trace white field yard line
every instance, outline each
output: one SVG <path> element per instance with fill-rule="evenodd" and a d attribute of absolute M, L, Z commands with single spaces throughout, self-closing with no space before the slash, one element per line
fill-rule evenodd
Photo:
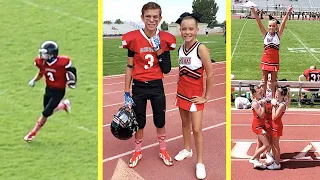
<path fill-rule="evenodd" d="M 225 99 L 225 97 L 222 97 L 218 98 L 207 101 L 207 103 L 216 101 L 220 100 Z M 166 114 L 168 112 L 174 111 L 180 109 L 178 108 L 174 108 L 172 109 L 166 110 Z M 107 127 L 111 125 L 109 124 L 104 124 L 103 127 Z M 149 114 L 147 115 L 145 116 L 147 117 L 151 116 L 154 114 Z"/>
<path fill-rule="evenodd" d="M 241 38 L 241 36 L 243 32 L 244 28 L 248 21 L 247 19 L 243 26 L 240 33 L 235 46 L 231 56 L 231 60 L 232 59 L 237 48 L 237 46 L 239 42 L 239 41 Z"/>
<path fill-rule="evenodd" d="M 41 5 L 29 0 L 22 0 L 20 1 L 28 5 L 35 6 L 33 7 L 38 7 L 39 9 L 47 11 L 56 13 L 57 14 L 65 16 L 70 17 L 77 20 L 85 23 L 90 24 L 97 26 L 98 24 L 96 23 L 99 23 L 94 21 L 88 20 L 78 16 L 72 15 L 70 13 L 64 12 L 56 8 L 47 6 Z"/>
<path fill-rule="evenodd" d="M 316 59 L 319 63 L 320 61 L 309 49 L 295 34 L 289 29 L 288 30 L 299 42 L 312 56 L 315 60 Z"/>
<path fill-rule="evenodd" d="M 117 74 L 119 75 L 114 75 L 104 76 L 104 79 L 107 79 L 116 78 L 120 76 L 124 76 L 126 74 Z M 220 62 L 216 62 L 212 64 L 225 64 L 226 62 L 227 61 L 222 61 Z M 178 70 L 178 67 L 174 67 L 174 68 L 171 69 L 173 70 Z"/>
<path fill-rule="evenodd" d="M 135 151 L 133 150 L 129 151 L 128 151 L 124 153 L 123 153 L 113 156 L 107 158 L 103 160 L 104 163 L 112 160 L 117 159 L 122 157 L 133 153 Z M 216 124 L 202 129 L 202 131 L 205 131 L 215 128 L 222 126 L 226 124 L 225 122 L 221 122 L 223 123 Z M 142 150 L 148 149 L 154 147 L 158 145 L 158 142 L 145 146 L 142 147 Z M 173 141 L 179 139 L 183 137 L 184 136 L 180 135 L 172 138 L 170 138 L 165 141 L 167 142 Z"/>
<path fill-rule="evenodd" d="M 103 108 L 108 107 L 115 106 L 116 105 L 120 105 L 124 103 L 125 102 L 119 102 L 121 103 L 116 103 L 107 105 L 103 105 Z M 227 84 L 224 82 L 222 83 L 215 84 L 212 86 L 217 86 Z M 168 93 L 164 95 L 166 96 L 170 95 L 174 95 L 177 93 L 175 92 L 171 93 Z M 121 92 L 123 92 L 122 90 Z"/>

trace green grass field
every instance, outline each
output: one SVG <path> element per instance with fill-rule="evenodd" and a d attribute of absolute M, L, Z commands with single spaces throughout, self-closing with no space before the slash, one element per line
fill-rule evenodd
<path fill-rule="evenodd" d="M 296 81 L 298 80 L 298 76 L 302 74 L 304 70 L 308 68 L 312 65 L 316 65 L 320 67 L 320 46 L 319 44 L 320 38 L 317 34 L 320 27 L 320 21 L 292 21 L 288 20 L 283 34 L 281 38 L 280 53 L 280 70 L 278 76 L 279 80 L 286 78 L 287 80 Z M 232 49 L 231 53 L 233 53 L 231 71 L 236 77 L 236 79 L 246 79 L 257 80 L 261 79 L 261 71 L 259 67 L 263 50 L 263 36 L 262 36 L 255 20 L 237 19 L 232 19 Z M 265 27 L 266 27 L 268 21 L 264 21 Z M 240 39 L 238 38 L 241 33 Z"/>
<path fill-rule="evenodd" d="M 104 47 L 103 61 L 104 73 L 105 77 L 107 75 L 124 74 L 127 60 L 127 50 L 123 49 L 121 45 L 121 38 L 115 38 L 113 39 L 104 39 L 103 45 Z M 210 49 L 211 56 L 214 60 L 218 62 L 227 60 L 225 59 L 226 52 L 226 46 L 224 42 L 224 38 L 222 34 L 216 35 L 209 35 L 209 37 L 203 36 L 197 36 L 198 40 L 206 45 L 206 47 Z M 178 47 L 184 42 L 180 36 L 177 36 L 177 50 L 171 51 L 171 55 L 172 65 L 174 67 L 178 65 L 177 51 Z"/>
<path fill-rule="evenodd" d="M 73 0 L 67 1 L 59 0 L 51 1 L 31 0 L 0 1 L 1 31 L 0 35 L 1 43 L 0 57 L 1 61 L 0 72 L 0 94 L 1 98 L 0 111 L 0 130 L 1 134 L 0 143 L 1 164 L 0 173 L 0 180 L 41 180 L 45 179 L 56 180 L 80 180 L 97 179 L 98 174 L 97 155 L 98 140 L 97 125 L 98 74 L 97 69 L 97 1 L 85 0 Z M 39 132 L 33 142 L 29 143 L 24 142 L 23 138 L 33 127 L 42 110 L 42 101 L 45 85 L 44 80 L 39 81 L 34 88 L 28 87 L 28 82 L 38 71 L 33 62 L 38 52 L 38 48 L 44 40 L 56 40 L 60 47 L 60 54 L 68 55 L 78 70 L 78 86 L 76 90 L 67 89 L 67 96 L 72 102 L 72 113 L 59 112 L 48 119 L 47 123 Z"/>
<path fill-rule="evenodd" d="M 280 49 L 280 70 L 278 73 L 278 79 L 286 79 L 289 81 L 298 81 L 298 76 L 301 74 L 312 65 L 320 66 L 320 46 L 319 44 L 320 38 L 317 34 L 320 27 L 320 21 L 298 21 L 296 20 L 292 21 L 288 20 L 283 34 L 281 38 Z M 260 64 L 263 51 L 263 38 L 256 22 L 254 19 L 240 19 L 232 19 L 232 48 L 231 55 L 232 53 L 231 73 L 235 75 L 236 79 L 261 80 L 261 75 Z M 264 20 L 265 27 L 267 27 L 267 20 Z M 293 107 L 297 107 L 295 103 L 292 103 Z M 316 107 L 320 107 L 320 106 L 313 106 Z"/>

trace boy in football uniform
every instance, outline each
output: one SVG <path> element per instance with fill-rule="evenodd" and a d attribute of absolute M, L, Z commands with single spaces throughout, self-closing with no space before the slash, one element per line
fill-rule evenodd
<path fill-rule="evenodd" d="M 29 81 L 29 84 L 32 88 L 44 75 L 46 80 L 46 85 L 45 92 L 43 100 L 43 105 L 44 109 L 41 116 L 38 119 L 34 127 L 24 138 L 25 141 L 29 142 L 35 137 L 37 133 L 40 129 L 46 122 L 48 117 L 49 117 L 55 112 L 60 110 L 64 110 L 70 113 L 71 107 L 70 101 L 68 99 L 62 100 L 65 95 L 65 88 L 67 84 L 71 88 L 75 88 L 76 76 L 76 69 L 72 65 L 70 58 L 66 56 L 58 56 L 58 51 L 59 51 L 57 43 L 52 41 L 45 41 L 41 46 L 39 50 L 39 56 L 34 60 L 34 65 L 38 67 L 39 71 L 33 79 Z"/>
<path fill-rule="evenodd" d="M 142 13 L 141 18 L 145 25 L 144 29 L 134 30 L 123 35 L 122 40 L 123 49 L 124 48 L 128 49 L 128 55 L 126 72 L 125 77 L 125 86 L 124 93 L 125 105 L 133 108 L 136 114 L 139 128 L 135 135 L 135 142 L 136 146 L 135 151 L 129 161 L 129 167 L 134 168 L 142 157 L 141 148 L 143 136 L 143 132 L 146 122 L 146 108 L 147 100 L 150 100 L 153 112 L 153 116 L 154 124 L 157 129 L 157 135 L 160 148 L 159 156 L 167 166 L 171 166 L 173 161 L 166 149 L 165 138 L 166 140 L 165 121 L 166 102 L 162 78 L 164 73 L 166 74 L 170 72 L 171 68 L 170 50 L 174 50 L 176 45 L 176 38 L 171 34 L 163 31 L 159 31 L 157 28 L 161 20 L 161 8 L 156 2 L 149 2 L 143 6 L 141 11 Z M 130 91 L 131 81 L 132 83 L 132 99 L 130 95 Z"/>

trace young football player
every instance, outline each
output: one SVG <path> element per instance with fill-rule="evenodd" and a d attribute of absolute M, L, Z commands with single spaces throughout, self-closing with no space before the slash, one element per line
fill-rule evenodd
<path fill-rule="evenodd" d="M 34 127 L 24 138 L 25 141 L 30 142 L 35 137 L 37 133 L 40 129 L 46 123 L 48 118 L 55 112 L 60 110 L 64 110 L 70 113 L 71 107 L 70 100 L 66 99 L 62 101 L 65 95 L 65 89 L 67 84 L 71 88 L 75 88 L 76 80 L 76 69 L 72 65 L 70 58 L 66 56 L 58 56 L 59 51 L 58 44 L 53 41 L 44 41 L 39 50 L 39 56 L 34 60 L 34 65 L 38 67 L 39 71 L 33 79 L 29 81 L 29 86 L 34 87 L 37 81 L 39 81 L 44 75 L 46 80 L 46 85 L 45 92 L 43 100 L 43 105 L 44 109 L 41 116 L 38 119 Z"/>
<path fill-rule="evenodd" d="M 157 136 L 160 148 L 159 156 L 167 166 L 171 166 L 173 162 L 166 148 L 165 140 L 166 138 L 165 122 L 166 100 L 164 92 L 164 88 L 162 79 L 163 75 L 170 72 L 171 68 L 170 50 L 174 50 L 176 45 L 176 40 L 174 36 L 167 32 L 158 30 L 157 28 L 162 19 L 161 14 L 161 8 L 156 2 L 148 2 L 142 7 L 141 14 L 142 12 L 141 18 L 144 23 L 144 28 L 123 34 L 122 41 L 123 48 L 128 49 L 127 68 L 126 66 L 124 95 L 125 105 L 133 108 L 134 112 L 136 113 L 139 129 L 135 135 L 135 151 L 129 161 L 129 167 L 134 168 L 142 157 L 141 149 L 143 138 L 144 129 L 146 122 L 146 110 L 147 100 L 150 100 L 153 112 L 153 121 L 157 131 Z M 132 98 L 130 95 L 130 89 L 132 83 Z"/>

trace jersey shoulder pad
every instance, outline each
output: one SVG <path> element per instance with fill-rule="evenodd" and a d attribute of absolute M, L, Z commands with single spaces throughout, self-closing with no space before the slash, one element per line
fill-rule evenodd
<path fill-rule="evenodd" d="M 176 47 L 176 37 L 170 33 L 169 32 L 161 31 L 159 33 L 160 39 L 164 40 L 166 42 L 167 46 L 167 47 L 164 51 L 170 50 L 174 50 Z"/>
<path fill-rule="evenodd" d="M 43 64 L 43 60 L 38 57 L 36 57 L 34 61 L 34 65 L 38 67 L 39 68 L 41 68 Z"/>
<path fill-rule="evenodd" d="M 139 32 L 139 30 L 133 30 L 135 31 L 131 31 L 127 33 L 125 33 L 122 37 L 122 47 L 128 49 L 133 49 L 132 46 L 134 43 L 135 39 L 136 39 Z"/>
<path fill-rule="evenodd" d="M 71 65 L 71 61 L 69 57 L 67 56 L 61 55 L 63 56 L 58 56 L 57 59 L 58 57 L 58 61 L 61 66 L 65 66 L 65 68 L 67 68 L 71 67 L 72 63 Z"/>

